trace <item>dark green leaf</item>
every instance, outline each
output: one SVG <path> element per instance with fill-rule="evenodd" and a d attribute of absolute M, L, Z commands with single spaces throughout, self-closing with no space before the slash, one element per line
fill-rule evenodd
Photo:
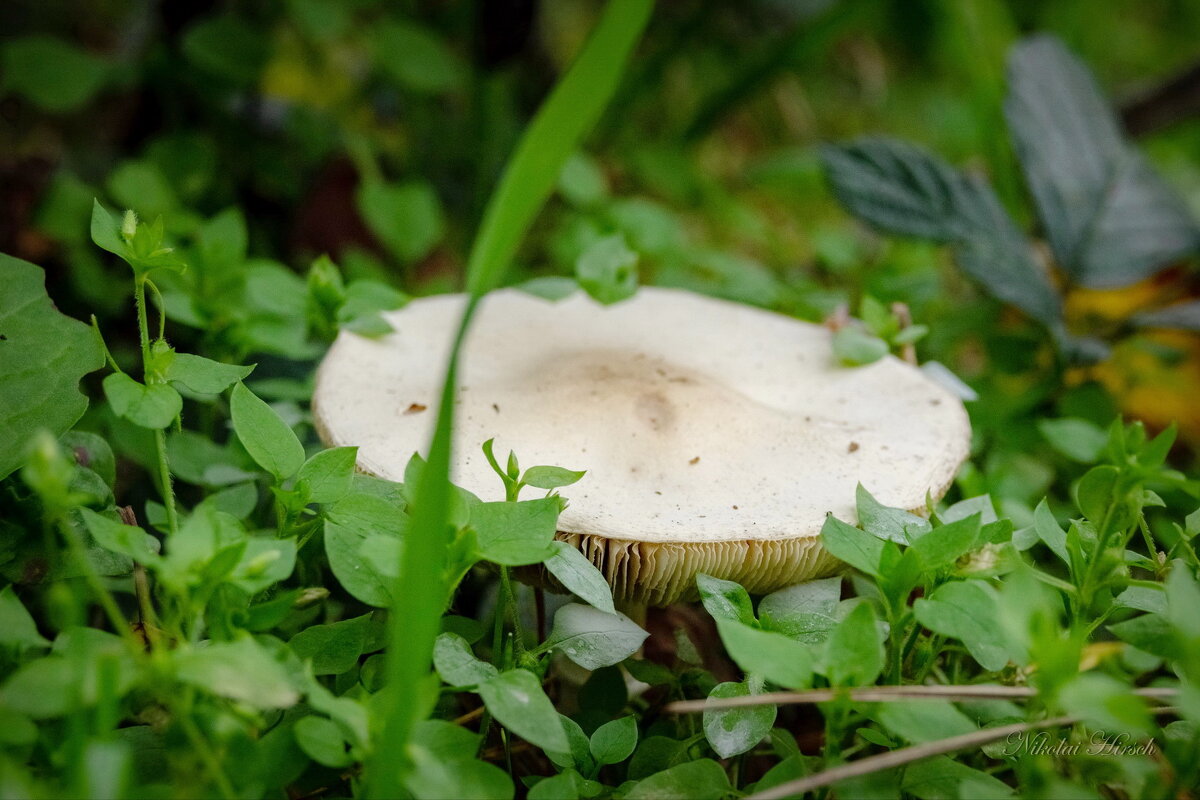
<path fill-rule="evenodd" d="M 80 107 L 93 97 L 107 79 L 110 72 L 108 64 L 73 45 L 56 37 L 44 35 L 31 35 L 9 38 L 0 51 L 0 93 L 15 92 L 21 94 L 41 108 L 53 112 L 66 112 Z"/>
<path fill-rule="evenodd" d="M 435 33 L 409 20 L 394 19 L 371 27 L 371 49 L 375 62 L 384 73 L 406 88 L 425 93 L 442 93 L 462 87 L 468 72 L 461 60 Z"/>
<path fill-rule="evenodd" d="M 948 701 L 933 699 L 924 699 L 916 701 L 895 701 L 881 704 L 872 717 L 890 732 L 913 744 L 917 744 L 974 732 L 979 728 L 970 718 Z"/>
<path fill-rule="evenodd" d="M 759 630 L 733 619 L 717 618 L 718 631 L 730 656 L 746 673 L 757 675 L 790 689 L 802 689 L 811 685 L 813 666 L 813 660 L 809 646 L 779 633 Z"/>
<path fill-rule="evenodd" d="M 311 660 L 313 675 L 337 675 L 347 671 L 356 665 L 364 650 L 370 618 L 369 614 L 329 624 L 313 625 L 299 632 L 287 642 L 290 647 L 301 660 Z"/>
<path fill-rule="evenodd" d="M 626 760 L 633 752 L 638 742 L 638 726 L 635 716 L 624 716 L 606 723 L 597 728 L 590 738 L 589 750 L 596 763 L 600 765 L 616 764 Z"/>
<path fill-rule="evenodd" d="M 293 728 L 296 741 L 305 754 L 321 765 L 336 769 L 343 768 L 353 763 L 353 759 L 347 749 L 347 742 L 340 728 L 331 720 L 315 716 L 306 716 L 297 721 Z"/>
<path fill-rule="evenodd" d="M 80 512 L 86 526 L 97 543 L 109 550 L 126 555 L 142 564 L 155 564 L 159 561 L 158 542 L 139 527 L 127 525 L 96 513 L 83 507 Z"/>
<path fill-rule="evenodd" d="M 362 184 L 357 196 L 358 206 L 367 224 L 396 258 L 406 263 L 423 259 L 442 238 L 445 225 L 438 197 L 430 185 L 423 182 L 412 182 L 401 184 L 390 184 L 375 180 L 368 180 Z"/>
<path fill-rule="evenodd" d="M 842 620 L 826 642 L 825 661 L 825 672 L 832 685 L 871 685 L 882 671 L 884 664 L 884 650 L 879 635 L 874 611 L 869 602 L 861 601 Z"/>
<path fill-rule="evenodd" d="M 44 274 L 41 268 L 0 253 L 0 369 L 0 478 L 7 476 L 22 464 L 29 440 L 38 429 L 48 429 L 56 436 L 63 433 L 77 421 L 87 407 L 87 400 L 77 387 L 82 376 L 103 366 L 103 356 L 96 338 L 86 325 L 58 313 L 44 289 Z"/>
<path fill-rule="evenodd" d="M 0 591 L 0 644 L 20 649 L 49 647 L 50 642 L 38 632 L 35 621 L 15 594 L 11 585 Z"/>
<path fill-rule="evenodd" d="M 1052 36 L 1038 36 L 1021 41 L 1010 53 L 1008 67 L 1010 92 L 1005 105 L 1005 113 L 1018 155 L 1049 240 L 1059 263 L 1080 282 L 1093 287 L 1122 287 L 1143 278 L 1200 244 L 1200 229 L 1184 203 L 1123 138 L 1119 121 L 1086 67 Z"/>
<path fill-rule="evenodd" d="M 568 752 L 570 747 L 558 714 L 533 673 L 522 669 L 513 669 L 499 674 L 478 686 L 478 691 L 488 710 L 501 724 L 520 737 L 541 748 L 557 752 Z"/>
<path fill-rule="evenodd" d="M 923 625 L 937 633 L 962 641 L 974 658 L 986 669 L 994 671 L 1002 669 L 1010 660 L 1005 646 L 1006 638 L 1000 626 L 998 606 L 995 593 L 990 586 L 978 580 L 950 582 L 939 587 L 928 597 L 916 600 L 913 607 L 917 620 Z"/>
<path fill-rule="evenodd" d="M 926 570 L 938 570 L 950 567 L 962 556 L 974 548 L 980 532 L 980 516 L 976 514 L 963 519 L 937 527 L 913 541 L 911 549 L 918 554 Z"/>
<path fill-rule="evenodd" d="M 293 686 L 286 666 L 267 649 L 247 635 L 235 641 L 210 643 L 205 647 L 192 647 L 175 651 L 171 653 L 176 675 L 181 682 L 194 685 L 217 696 L 229 698 L 260 709 L 285 708 L 297 702 L 300 696 Z"/>
<path fill-rule="evenodd" d="M 453 687 L 473 687 L 494 677 L 499 673 L 496 667 L 477 658 L 466 640 L 454 633 L 441 633 L 435 642 L 433 656 L 434 666 L 438 673 L 446 683 Z"/>
<path fill-rule="evenodd" d="M 297 474 L 297 481 L 303 481 L 308 485 L 309 499 L 313 502 L 325 504 L 341 500 L 351 489 L 357 454 L 357 447 L 335 447 L 316 453 L 301 466 Z"/>

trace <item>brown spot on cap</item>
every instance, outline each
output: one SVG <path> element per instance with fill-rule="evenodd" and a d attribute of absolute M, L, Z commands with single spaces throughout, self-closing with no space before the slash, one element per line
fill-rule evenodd
<path fill-rule="evenodd" d="M 426 410 L 427 406 L 423 404 L 416 403 L 414 402 L 402 413 L 407 414 L 413 414 L 422 412 Z"/>
<path fill-rule="evenodd" d="M 688 463 L 691 465 L 695 465 L 696 464 L 700 461 L 700 458 L 701 457 L 697 456 L 690 459 Z"/>
<path fill-rule="evenodd" d="M 860 446 L 857 442 L 851 441 L 848 446 L 847 452 L 852 453 L 856 452 Z"/>

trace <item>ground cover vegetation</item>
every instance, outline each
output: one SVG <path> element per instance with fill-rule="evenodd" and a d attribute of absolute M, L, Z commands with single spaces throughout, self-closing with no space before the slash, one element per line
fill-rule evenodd
<path fill-rule="evenodd" d="M 1110 16 L 1086 2 L 761 2 L 377 3 L 295 0 L 265 4 L 99 4 L 83 19 L 66 4 L 15 3 L 0 11 L 0 105 L 5 218 L 0 224 L 0 797 L 446 798 L 1187 797 L 1200 785 L 1200 483 L 1197 479 L 1200 303 L 1196 297 L 1200 128 L 1186 98 L 1200 9 L 1186 2 L 1115 2 Z M 506 500 L 486 503 L 449 481 L 457 351 L 451 355 L 434 438 L 396 484 L 356 472 L 354 447 L 323 448 L 309 413 L 314 367 L 338 333 L 387 335 L 386 316 L 414 296 L 464 289 L 474 301 L 506 284 L 551 298 L 583 290 L 603 304 L 630 298 L 640 283 L 680 287 L 835 325 L 835 353 L 848 370 L 893 353 L 921 363 L 969 402 L 975 442 L 949 496 L 922 516 L 884 506 L 860 486 L 856 521 L 828 517 L 820 539 L 846 571 L 755 598 L 735 583 L 697 574 L 695 603 L 625 615 L 598 569 L 553 533 L 588 464 L 541 464 L 482 445 Z M 571 593 L 545 596 L 515 581 L 517 569 L 540 565 Z"/>

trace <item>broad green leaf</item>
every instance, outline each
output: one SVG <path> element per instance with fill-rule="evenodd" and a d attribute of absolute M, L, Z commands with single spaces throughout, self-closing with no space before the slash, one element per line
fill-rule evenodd
<path fill-rule="evenodd" d="M 624 796 L 629 800 L 720 800 L 732 791 L 728 777 L 720 764 L 710 759 L 698 759 L 669 768 L 641 780 Z"/>
<path fill-rule="evenodd" d="M 965 714 L 948 701 L 936 699 L 922 699 L 911 701 L 901 700 L 879 704 L 872 718 L 890 732 L 913 744 L 917 744 L 975 732 L 979 727 Z"/>
<path fill-rule="evenodd" d="M 1016 150 L 1050 244 L 1059 264 L 1078 281 L 1095 289 L 1123 286 L 1139 281 L 1180 256 L 1195 250 L 1200 242 L 1200 228 L 1184 202 L 1125 139 L 1118 118 L 1087 68 L 1054 37 L 1040 36 L 1025 39 L 1011 50 L 1008 62 L 1009 94 L 1005 103 L 1005 113 Z"/>
<path fill-rule="evenodd" d="M 466 640 L 454 633 L 441 633 L 435 642 L 433 656 L 434 666 L 438 673 L 447 684 L 453 687 L 473 687 L 496 676 L 498 672 L 495 666 L 477 658 Z"/>
<path fill-rule="evenodd" d="M 295 474 L 303 464 L 305 459 L 304 449 L 295 434 L 271 407 L 239 382 L 234 388 L 230 400 L 230 408 L 234 429 L 240 441 L 255 462 L 281 481 Z"/>
<path fill-rule="evenodd" d="M 884 649 L 880 639 L 874 611 L 870 603 L 861 600 L 842 620 L 827 640 L 824 660 L 825 673 L 831 684 L 839 686 L 852 685 L 872 685 L 884 668 Z"/>
<path fill-rule="evenodd" d="M 878 502 L 865 487 L 859 484 L 856 489 L 856 503 L 859 523 L 865 531 L 885 540 L 906 544 L 927 533 L 931 528 L 931 522 L 906 510 L 886 506 Z"/>
<path fill-rule="evenodd" d="M 734 620 L 752 627 L 757 626 L 751 600 L 746 590 L 738 583 L 713 577 L 699 572 L 695 579 L 704 607 L 715 620 Z"/>
<path fill-rule="evenodd" d="M 1186 651 L 1181 647 L 1177 633 L 1166 617 L 1160 614 L 1144 614 L 1137 617 L 1107 626 L 1108 630 L 1118 638 L 1138 649 L 1169 660 L 1179 660 Z"/>
<path fill-rule="evenodd" d="M 530 486 L 547 490 L 564 487 L 574 484 L 584 477 L 587 471 L 576 471 L 554 466 L 534 466 L 526 470 L 522 476 L 521 480 Z"/>
<path fill-rule="evenodd" d="M 356 525 L 344 524 L 331 518 L 326 520 L 324 528 L 324 542 L 331 569 L 341 585 L 351 595 L 362 602 L 372 606 L 383 608 L 391 603 L 396 574 L 396 562 L 383 563 L 373 556 L 380 551 L 377 546 L 368 546 L 367 542 L 385 538 L 391 539 L 399 546 L 400 540 L 396 535 L 389 533 L 371 533 L 369 528 L 364 529 Z"/>
<path fill-rule="evenodd" d="M 541 780 L 530 789 L 527 795 L 528 800 L 577 800 L 581 798 L 589 798 L 598 796 L 604 789 L 603 784 L 583 778 L 576 770 L 569 768 L 558 774 Z"/>
<path fill-rule="evenodd" d="M 202 394 L 218 394 L 249 375 L 256 365 L 242 366 L 222 363 L 199 356 L 185 353 L 176 353 L 164 377 L 170 382 L 179 384 L 195 393 Z"/>
<path fill-rule="evenodd" d="M 561 498 L 549 497 L 533 500 L 514 502 L 493 502 L 477 504 L 470 509 L 470 525 L 475 530 L 478 553 L 481 558 L 501 565 L 516 566 L 540 563 L 557 552 L 550 546 L 557 528 L 558 516 L 562 507 Z"/>
<path fill-rule="evenodd" d="M 521 669 L 513 669 L 502 673 L 480 684 L 478 691 L 488 710 L 501 724 L 520 737 L 541 748 L 558 752 L 568 752 L 570 747 L 558 715 L 534 673 Z"/>
<path fill-rule="evenodd" d="M 475 746 L 461 750 L 449 757 L 433 752 L 420 737 L 415 737 L 414 743 L 410 748 L 413 769 L 406 779 L 406 785 L 416 800 L 444 800 L 449 797 L 458 800 L 511 800 L 514 794 L 513 780 L 502 768 L 474 757 Z"/>
<path fill-rule="evenodd" d="M 591 754 L 589 737 L 575 721 L 569 717 L 559 714 L 559 719 L 569 744 L 569 749 L 562 752 L 547 750 L 546 754 L 550 761 L 560 768 L 568 768 L 573 767 L 590 774 L 596 767 L 595 761 Z"/>
<path fill-rule="evenodd" d="M 1080 463 L 1089 464 L 1095 463 L 1101 456 L 1107 443 L 1108 436 L 1106 431 L 1088 420 L 1068 417 L 1068 418 L 1038 420 L 1038 428 L 1042 435 L 1056 451 L 1069 458 Z"/>
<path fill-rule="evenodd" d="M 907 765 L 904 770 L 901 786 L 904 792 L 922 800 L 954 800 L 968 797 L 977 799 L 1010 797 L 1013 793 L 1012 788 L 996 777 L 945 756 L 937 756 Z"/>
<path fill-rule="evenodd" d="M 354 761 L 347 748 L 348 743 L 340 727 L 331 720 L 316 716 L 307 716 L 298 720 L 293 727 L 293 734 L 301 750 L 316 762 L 327 767 L 338 769 L 348 766 Z"/>
<path fill-rule="evenodd" d="M 316 453 L 301 466 L 297 474 L 297 481 L 303 481 L 308 485 L 309 497 L 312 502 L 325 504 L 335 502 L 346 496 L 351 489 L 357 454 L 357 447 L 335 447 Z"/>
<path fill-rule="evenodd" d="M 638 279 L 637 267 L 638 255 L 628 248 L 622 235 L 618 233 L 597 240 L 580 256 L 575 265 L 575 277 L 580 286 L 593 298 L 602 304 L 609 305 L 629 298 L 636 292 Z"/>
<path fill-rule="evenodd" d="M 9 585 L 0 590 L 0 645 L 10 646 L 22 650 L 28 648 L 44 648 L 50 646 L 50 642 L 39 633 L 33 618 L 13 591 L 13 587 Z"/>
<path fill-rule="evenodd" d="M 747 752 L 752 749 L 769 734 L 774 724 L 777 712 L 776 706 L 772 704 L 721 709 L 705 709 L 703 713 L 703 728 L 708 742 L 720 758 L 727 758 Z M 720 683 L 709 693 L 709 697 L 717 699 L 748 696 L 752 693 L 747 683 Z"/>
<path fill-rule="evenodd" d="M 584 605 L 570 603 L 560 608 L 555 614 L 553 627 L 545 645 L 562 651 L 568 658 L 580 666 L 593 670 L 619 663 L 637 651 L 649 634 L 623 614 L 609 614 Z"/>
<path fill-rule="evenodd" d="M 879 577 L 885 541 L 850 525 L 830 515 L 826 517 L 821 533 L 822 544 L 833 556 L 869 575 Z"/>
<path fill-rule="evenodd" d="M 1103 465 L 1091 469 L 1082 477 L 1076 487 L 1075 496 L 1076 502 L 1083 515 L 1098 526 L 1104 521 L 1109 506 L 1120 501 L 1117 495 L 1120 475 L 1118 469 L 1111 465 Z"/>
<path fill-rule="evenodd" d="M 312 665 L 312 675 L 336 675 L 346 672 L 356 665 L 366 646 L 366 638 L 372 617 L 368 614 L 333 623 L 309 626 L 298 633 L 287 642 L 289 646 L 301 660 L 310 660 Z"/>
<path fill-rule="evenodd" d="M 718 631 L 731 658 L 748 674 L 754 674 L 790 689 L 808 688 L 812 683 L 813 660 L 809 646 L 779 633 L 757 629 L 733 619 L 717 618 Z"/>
<path fill-rule="evenodd" d="M 189 27 L 183 34 L 182 50 L 189 60 L 212 76 L 242 87 L 247 87 L 256 81 L 271 55 L 271 47 L 265 31 L 261 31 L 247 21 L 232 13 L 224 13 L 213 16 L 207 16 Z"/>
<path fill-rule="evenodd" d="M 1080 717 L 1095 730 L 1101 730 L 1109 737 L 1123 733 L 1142 739 L 1150 736 L 1154 727 L 1144 700 L 1132 695 L 1128 683 L 1110 676 L 1092 672 L 1078 674 L 1058 690 L 1059 701 L 1066 712 Z"/>
<path fill-rule="evenodd" d="M 841 588 L 841 577 L 836 577 L 807 582 L 783 589 L 766 596 L 761 600 L 758 609 L 760 622 L 765 629 L 778 632 L 807 644 L 817 644 L 824 641 L 837 624 L 834 614 L 840 600 Z"/>
<path fill-rule="evenodd" d="M 249 594 L 253 596 L 290 577 L 296 565 L 297 545 L 294 539 L 278 539 L 271 536 L 253 536 L 248 539 L 240 560 L 229 575 L 229 581 Z"/>
<path fill-rule="evenodd" d="M 245 636 L 235 641 L 210 643 L 205 647 L 192 647 L 175 651 L 171 654 L 176 676 L 182 682 L 194 685 L 217 696 L 229 698 L 260 709 L 286 708 L 295 704 L 300 697 L 283 662 L 252 638 Z"/>
<path fill-rule="evenodd" d="M 391 184 L 369 179 L 361 185 L 357 197 L 358 207 L 366 223 L 396 258 L 406 263 L 423 259 L 442 238 L 445 224 L 440 203 L 433 187 L 424 182 L 412 182 L 400 184 Z"/>
<path fill-rule="evenodd" d="M 970 653 L 986 670 L 999 671 L 1010 661 L 1005 637 L 999 621 L 999 613 L 995 592 L 986 583 L 976 580 L 950 582 L 939 587 L 928 597 L 916 600 L 913 607 L 916 618 L 921 624 L 937 633 L 962 641 Z"/>
<path fill-rule="evenodd" d="M 165 384 L 141 384 L 123 373 L 113 373 L 106 376 L 102 383 L 105 395 L 115 414 L 141 427 L 152 429 L 161 429 L 170 426 L 182 411 L 182 397 L 174 388 Z"/>
<path fill-rule="evenodd" d="M 543 562 L 548 571 L 567 589 L 583 600 L 602 612 L 615 614 L 611 588 L 603 575 L 595 565 L 575 547 L 565 542 L 555 540 L 550 543 L 555 553 Z"/>
<path fill-rule="evenodd" d="M 0 253 L 0 369 L 0 478 L 7 476 L 22 465 L 29 440 L 38 429 L 47 429 L 57 437 L 75 424 L 87 407 L 87 398 L 79 391 L 78 383 L 84 375 L 103 366 L 104 360 L 98 341 L 86 325 L 59 313 L 45 292 L 43 271 L 39 267 Z"/>
<path fill-rule="evenodd" d="M 980 532 L 980 516 L 976 514 L 960 520 L 942 525 L 914 540 L 910 548 L 920 556 L 922 565 L 928 570 L 937 570 L 949 568 L 962 556 L 974 548 Z"/>
<path fill-rule="evenodd" d="M 70 43 L 56 37 L 44 35 L 29 35 L 9 38 L 0 48 L 0 93 L 17 92 L 44 110 L 57 113 L 66 112 L 80 107 L 89 101 L 103 85 L 112 71 L 107 63 Z"/>
<path fill-rule="evenodd" d="M 601 725 L 594 731 L 590 738 L 589 750 L 596 763 L 600 765 L 618 764 L 628 758 L 636 747 L 638 739 L 638 728 L 636 716 L 624 716 Z"/>
<path fill-rule="evenodd" d="M 159 561 L 158 541 L 139 527 L 127 525 L 99 514 L 83 507 L 79 512 L 89 532 L 99 544 L 109 550 L 126 555 L 141 564 L 154 565 Z"/>

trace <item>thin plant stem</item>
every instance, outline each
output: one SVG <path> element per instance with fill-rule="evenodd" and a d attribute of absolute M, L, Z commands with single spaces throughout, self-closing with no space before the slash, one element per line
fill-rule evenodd
<path fill-rule="evenodd" d="M 134 635 L 127 620 L 124 616 L 108 588 L 104 584 L 91 561 L 87 557 L 86 550 L 77 532 L 64 514 L 55 514 L 55 523 L 66 540 L 72 556 L 82 571 L 85 579 L 115 631 L 130 647 L 134 653 L 142 652 L 143 648 Z"/>
<path fill-rule="evenodd" d="M 178 519 L 167 455 L 165 432 L 158 428 L 155 432 L 155 444 L 158 476 L 167 517 L 169 533 L 173 536 L 178 533 Z M 145 293 L 145 287 L 148 281 L 144 276 L 136 276 L 135 281 L 135 301 L 143 366 L 143 380 L 150 378 L 145 371 L 150 365 L 150 345 Z"/>
<path fill-rule="evenodd" d="M 185 734 L 207 769 L 223 800 L 236 800 L 237 793 L 208 742 L 198 728 L 191 714 L 192 696 L 189 691 L 186 713 L 178 715 Z"/>

